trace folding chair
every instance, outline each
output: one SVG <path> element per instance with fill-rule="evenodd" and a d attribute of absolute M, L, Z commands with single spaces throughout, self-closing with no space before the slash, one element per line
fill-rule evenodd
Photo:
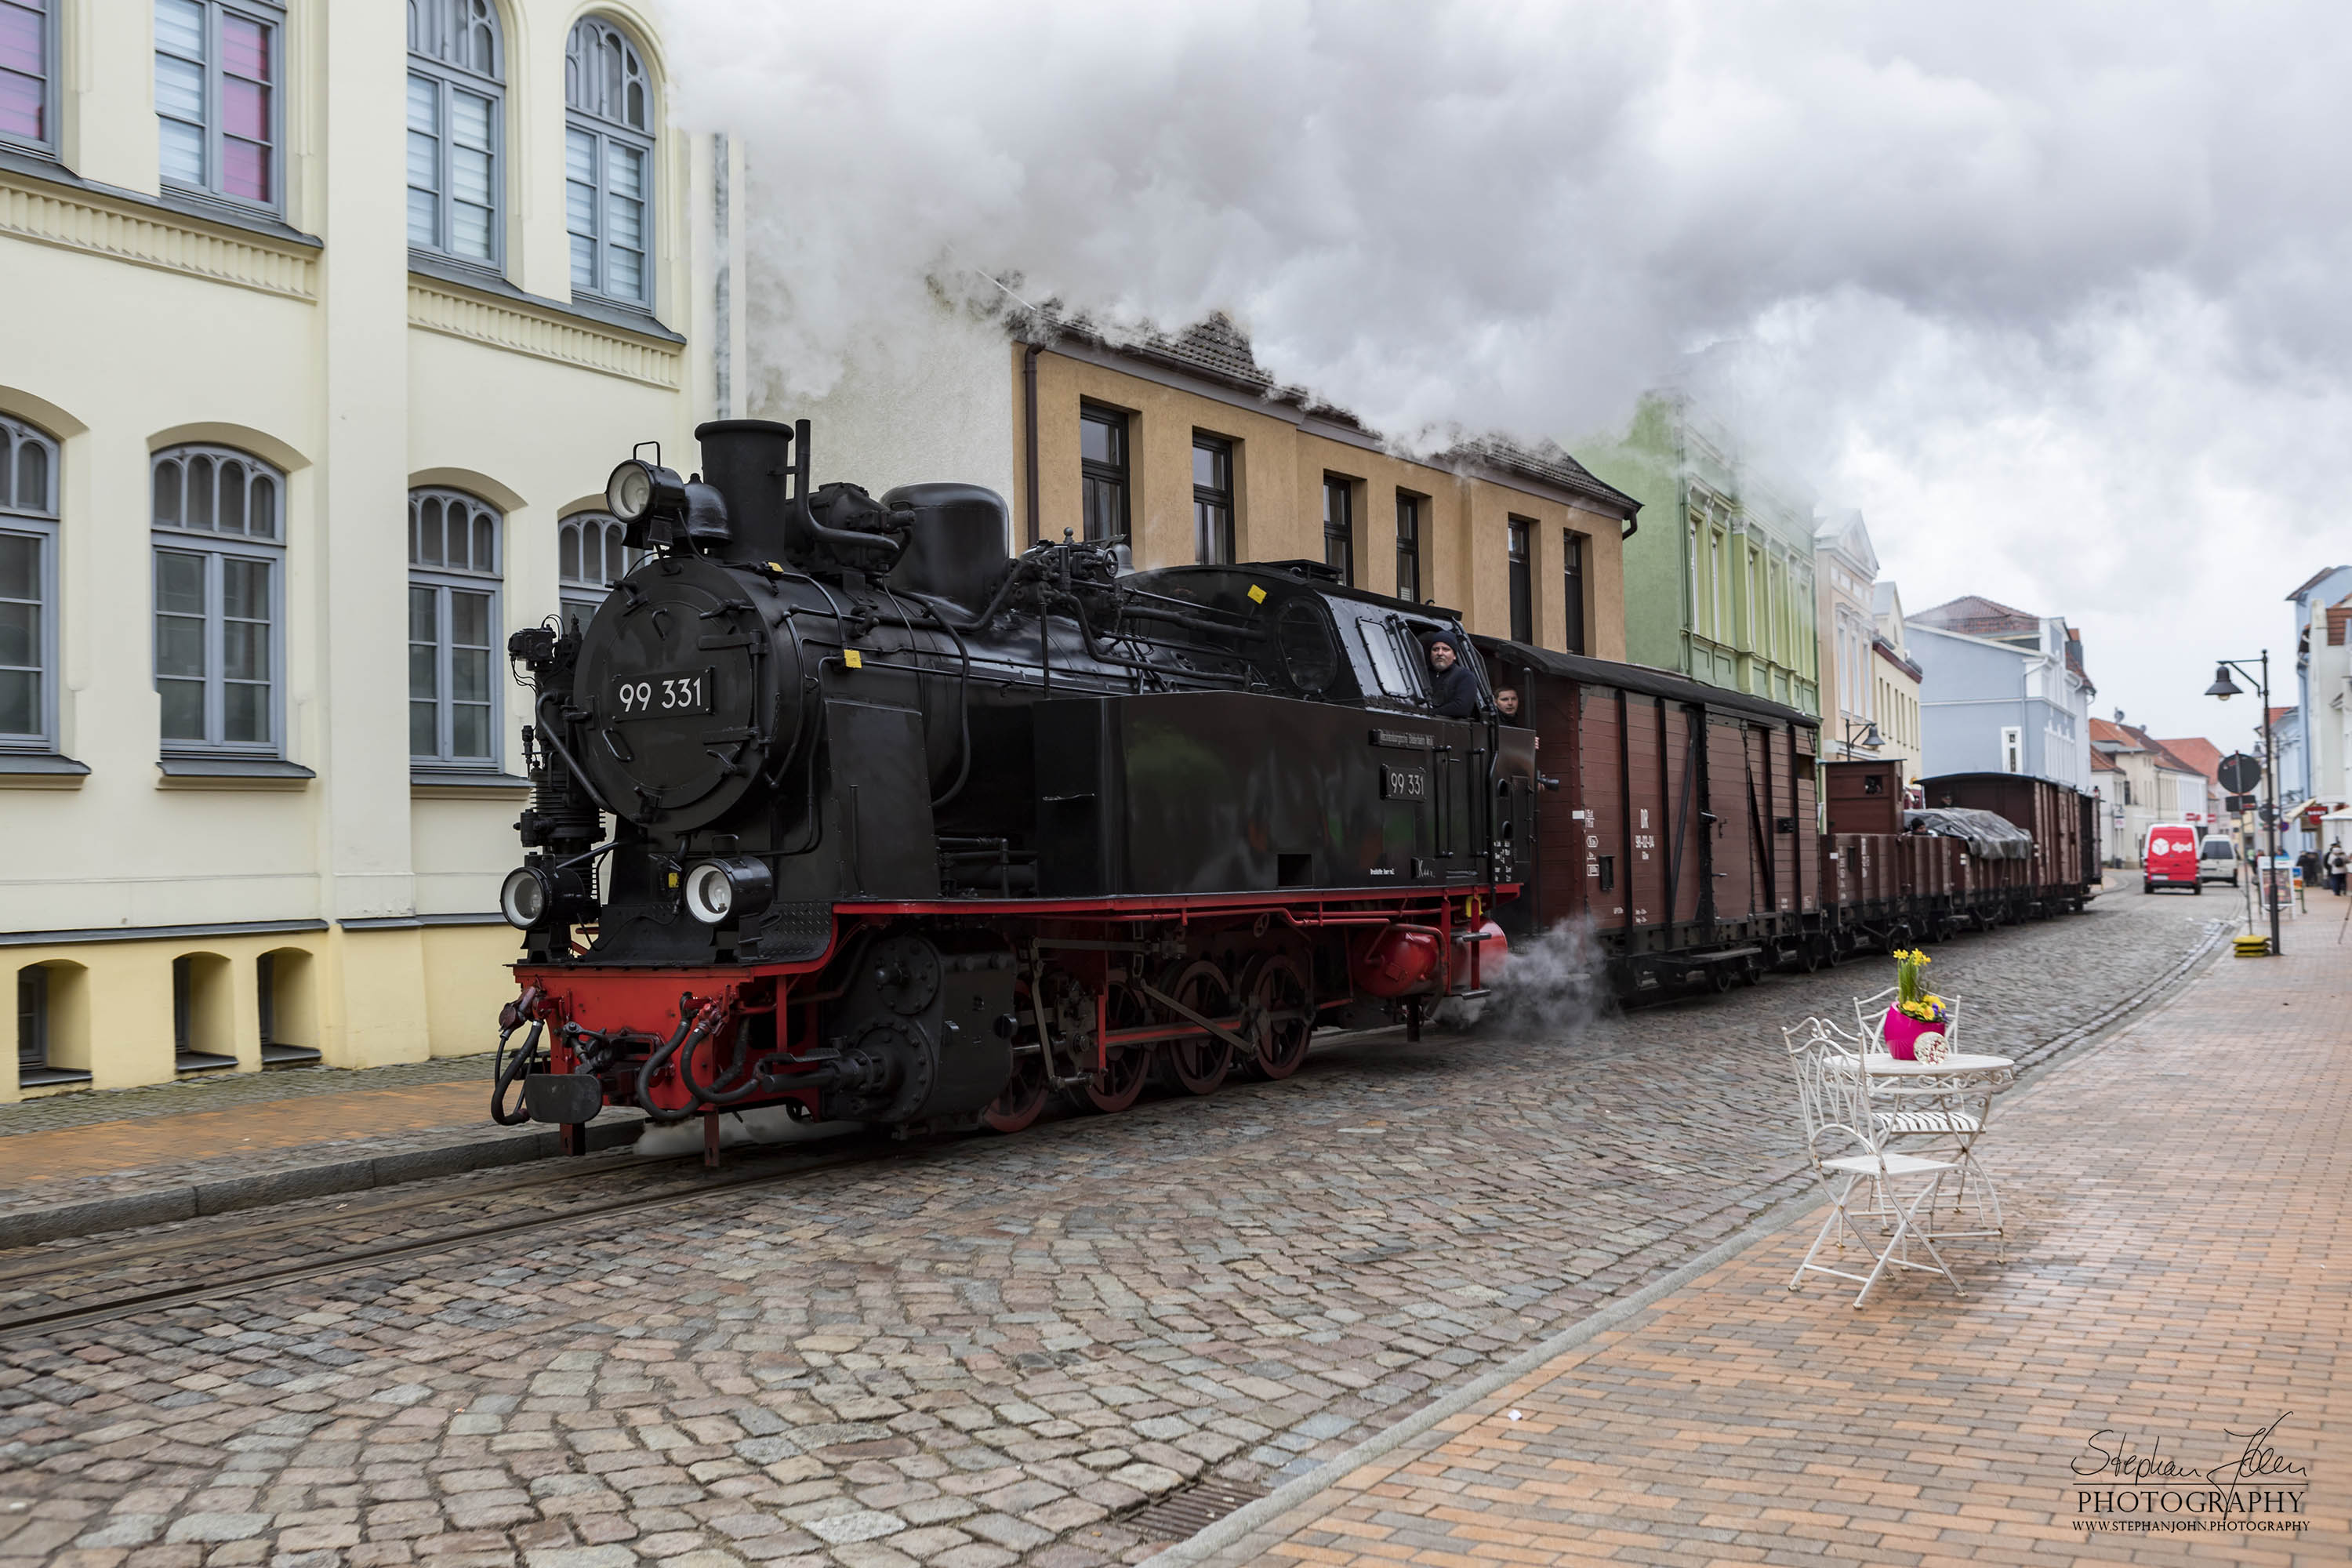
<path fill-rule="evenodd" d="M 1919 1209 L 1933 1198 L 1954 1163 L 1894 1152 L 1876 1124 L 1863 1062 L 1843 1032 L 1817 1018 L 1782 1032 L 1797 1081 L 1808 1155 L 1832 1203 L 1832 1211 L 1788 1287 L 1795 1291 L 1807 1272 L 1820 1272 L 1861 1284 L 1853 1306 L 1858 1310 L 1888 1268 L 1941 1274 L 1958 1296 L 1966 1294 L 1917 1218 Z M 1848 1237 L 1874 1260 L 1866 1276 L 1815 1261 L 1834 1237 L 1841 1263 Z M 1886 1228 L 1874 1239 L 1857 1220 L 1867 1218 Z M 1915 1241 L 1932 1262 L 1917 1262 L 1910 1254 Z"/>

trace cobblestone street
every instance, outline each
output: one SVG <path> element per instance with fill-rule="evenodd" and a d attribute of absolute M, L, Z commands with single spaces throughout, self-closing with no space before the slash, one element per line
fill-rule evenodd
<path fill-rule="evenodd" d="M 1759 1212 L 1806 1190 L 1779 1027 L 1893 983 L 1893 964 L 1878 960 L 1552 1031 L 1358 1038 L 1321 1048 L 1290 1083 L 1233 1085 L 1211 1099 L 1154 1099 L 1112 1120 L 1070 1117 L 1010 1140 L 978 1138 L 599 1224 L 585 1222 L 160 1315 L 0 1347 L 0 1558 L 92 1564 L 526 1563 L 534 1568 L 785 1562 L 981 1568 L 1137 1561 L 1165 1542 L 1126 1523 L 1137 1506 L 1204 1474 L 1265 1490 L 1744 1227 Z M 1970 1002 L 1969 1047 L 2033 1061 L 2179 964 L 2234 904 L 2121 890 L 2081 917 L 1959 938 L 1937 952 L 1936 988 Z"/>

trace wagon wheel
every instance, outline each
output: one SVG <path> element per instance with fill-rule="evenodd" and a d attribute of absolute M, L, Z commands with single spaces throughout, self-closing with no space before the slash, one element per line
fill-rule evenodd
<path fill-rule="evenodd" d="M 1803 973 L 1810 973 L 1817 972 L 1822 964 L 1822 955 L 1819 946 L 1811 940 L 1804 940 L 1798 942 L 1793 951 L 1799 966 Z"/>
<path fill-rule="evenodd" d="M 1292 1076 L 1305 1060 L 1315 1020 L 1311 994 L 1296 964 L 1286 956 L 1275 955 L 1260 960 L 1247 985 L 1247 1011 L 1242 1034 L 1258 1041 L 1255 1065 L 1266 1079 L 1280 1079 Z"/>
<path fill-rule="evenodd" d="M 1725 963 L 1717 963 L 1708 966 L 1708 983 L 1714 992 L 1720 994 L 1728 992 L 1736 982 L 1737 974 L 1734 965 Z"/>
<path fill-rule="evenodd" d="M 1192 1095 L 1210 1095 L 1222 1085 L 1233 1063 L 1233 1047 L 1229 1041 L 1207 1035 L 1170 1042 L 1167 1051 L 1170 1067 L 1178 1082 Z M 1163 989 L 1167 994 L 1204 1016 L 1220 1017 L 1233 1008 L 1233 990 L 1220 968 L 1205 958 L 1181 969 Z"/>

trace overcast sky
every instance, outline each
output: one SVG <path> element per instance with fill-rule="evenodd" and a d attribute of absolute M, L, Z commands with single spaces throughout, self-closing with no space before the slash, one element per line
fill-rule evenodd
<path fill-rule="evenodd" d="M 2352 7 L 2340 4 L 1797 3 L 1483 4 L 1085 4 L 1051 0 L 785 7 L 762 0 L 668 0 L 682 121 L 740 134 L 765 170 L 791 169 L 794 200 L 755 216 L 794 293 L 791 341 L 773 345 L 811 393 L 929 303 L 935 280 L 1017 275 L 1019 289 L 1133 320 L 1179 323 L 1223 308 L 1247 326 L 1266 365 L 1410 442 L 1461 426 L 1577 438 L 1621 425 L 1643 388 L 1696 380 L 1832 513 L 1859 507 L 1909 608 L 1975 592 L 2081 626 L 2101 713 L 2240 745 L 2254 705 L 2202 699 L 2216 656 L 2292 655 L 2286 593 L 2324 564 L 2350 561 L 2352 299 Z"/>

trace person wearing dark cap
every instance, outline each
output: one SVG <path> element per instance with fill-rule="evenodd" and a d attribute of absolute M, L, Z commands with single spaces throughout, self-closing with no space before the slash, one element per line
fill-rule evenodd
<path fill-rule="evenodd" d="M 1429 693 L 1438 717 L 1467 719 L 1476 716 L 1479 694 L 1475 679 L 1462 658 L 1458 642 L 1453 633 L 1440 633 L 1432 640 L 1428 655 L 1433 672 Z"/>

